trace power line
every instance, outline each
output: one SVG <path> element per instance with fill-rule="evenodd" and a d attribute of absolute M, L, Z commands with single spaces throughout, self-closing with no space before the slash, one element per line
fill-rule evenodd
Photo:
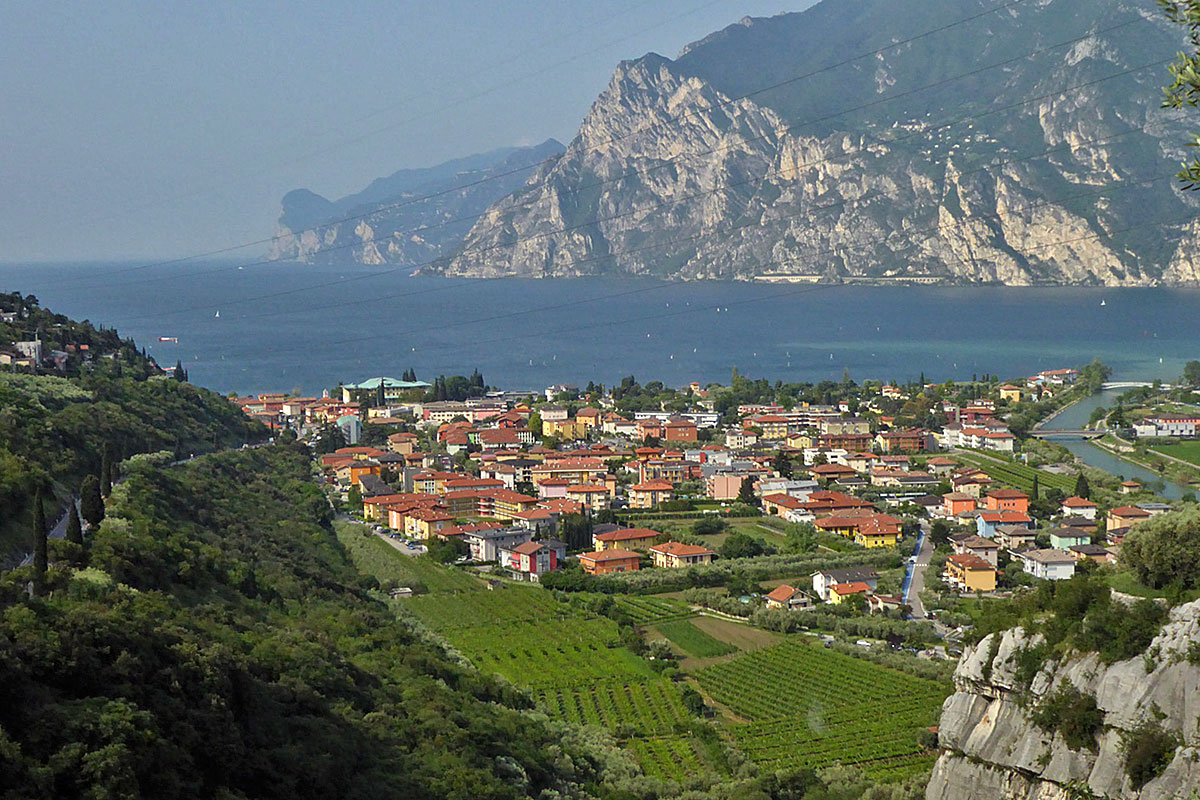
<path fill-rule="evenodd" d="M 440 258 L 417 265 L 407 265 L 302 287 L 224 301 L 225 306 L 259 301 L 349 283 L 372 279 L 421 266 L 429 266 L 437 264 Z M 649 209 L 639 208 L 603 218 L 599 218 L 574 225 L 519 238 L 512 241 L 473 249 L 478 253 L 484 253 L 530 241 L 536 240 L 636 214 L 643 214 Z M 725 183 L 712 189 L 660 202 L 649 210 L 675 205 L 716 193 L 763 180 L 772 172 L 770 167 L 765 173 L 740 181 Z M 958 124 L 1065 93 L 1060 90 L 1016 103 L 1004 108 L 991 110 L 963 117 L 951 124 Z M 133 320 L 153 318 L 188 312 L 193 309 L 183 308 L 136 316 Z M 1092 85 L 1144 69 L 1151 65 L 1144 65 L 1140 67 L 1124 70 L 1114 75 L 1090 81 L 1085 85 Z M 861 152 L 850 153 L 795 166 L 796 171 Z M 276 259 L 266 259 L 241 266 L 252 266 L 273 263 Z M 892 142 L 924 135 L 922 131 L 892 140 Z M 328 249 L 332 250 L 361 245 L 360 241 Z M 226 267 L 199 274 L 229 271 L 237 267 Z M 198 308 L 216 309 L 220 304 L 209 304 Z M 1085 84 L 1075 87 L 1069 87 L 1066 91 L 1074 91 Z M 1151 122 L 1141 127 L 1149 127 L 1159 123 Z"/>
<path fill-rule="evenodd" d="M 922 32 L 906 39 L 895 41 L 883 47 L 848 58 L 803 74 L 791 77 L 740 96 L 715 103 L 711 108 L 720 108 L 842 67 L 864 58 L 870 58 L 930 36 L 934 35 L 1019 4 L 1022 0 L 1009 0 L 986 10 L 950 23 Z M 433 199 L 450 192 L 458 191 L 532 169 L 545 162 L 538 162 L 502 173 L 498 173 L 468 184 L 379 207 L 366 214 L 354 215 L 297 231 L 287 235 L 291 236 L 316 231 L 378 213 Z M 223 255 L 253 246 L 272 244 L 287 236 L 274 236 L 266 238 L 220 248 L 189 256 L 150 263 L 111 272 L 110 275 L 176 264 L 199 259 Z M 668 124 L 664 122 L 634 130 L 587 149 L 591 150 L 607 146 L 634 135 Z M 692 116 L 699 112 L 690 112 L 672 121 L 676 123 Z"/>
<path fill-rule="evenodd" d="M 931 130 L 920 130 L 904 136 L 874 140 L 881 144 L 890 144 L 925 135 L 966 121 L 979 119 L 1120 77 L 1169 62 L 1172 59 L 1161 59 L 1154 62 L 1123 70 L 1109 76 L 1081 83 L 1063 90 L 1048 93 L 939 124 Z M 825 121 L 926 90 L 1009 64 L 1040 53 L 1079 42 L 1095 36 L 1099 32 L 1093 31 L 1079 37 L 1040 48 L 1032 52 L 948 78 L 918 88 L 895 94 L 816 119 L 794 124 L 783 131 L 789 133 L 803 125 Z M 638 175 L 644 175 L 673 165 L 684 159 L 694 159 L 738 145 L 761 140 L 766 136 L 742 140 L 709 151 L 682 155 L 677 158 L 664 161 L 642 170 L 633 170 L 603 181 L 577 188 L 572 192 L 580 192 Z M 615 220 L 634 212 L 586 221 L 577 225 L 540 233 L 532 237 L 523 237 L 512 242 L 480 248 L 468 248 L 461 252 L 486 252 L 538 238 L 543 238 L 596 224 Z M 746 180 L 726 183 L 709 190 L 679 198 L 670 203 L 659 203 L 655 208 L 682 202 L 762 180 L 769 173 Z M 420 263 L 398 266 L 347 280 L 361 280 L 434 265 L 443 260 L 439 258 Z M 278 258 L 267 258 L 235 265 L 219 267 L 192 275 L 214 274 L 289 260 Z M 325 248 L 318 252 L 327 253 L 364 246 L 365 242 L 353 241 Z M 856 155 L 867 148 L 811 162 L 805 166 L 809 167 Z M 450 220 L 430 227 L 435 227 L 478 218 L 474 215 Z M 104 282 L 95 285 L 112 286 L 107 276 L 132 271 L 127 269 L 107 273 Z M 1139 18 L 1132 18 L 1111 27 L 1116 28 L 1136 22 Z M 416 233 L 427 228 L 419 228 L 395 233 L 396 237 L 404 233 Z M 170 280 L 177 276 L 169 275 L 146 280 Z M 373 211 L 368 214 L 355 216 L 342 221 L 349 221 L 378 212 Z M 337 282 L 316 285 L 310 288 L 325 288 Z M 128 281 L 115 285 L 128 285 Z M 300 290 L 288 290 L 292 293 Z"/>

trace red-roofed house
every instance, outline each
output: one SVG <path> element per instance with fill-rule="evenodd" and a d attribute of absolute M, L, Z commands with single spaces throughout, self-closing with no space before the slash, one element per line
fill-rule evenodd
<path fill-rule="evenodd" d="M 789 609 L 800 609 L 812 607 L 812 600 L 807 594 L 786 584 L 782 584 L 764 597 L 767 608 Z"/>
<path fill-rule="evenodd" d="M 850 597 L 856 595 L 869 595 L 872 591 L 869 585 L 864 582 L 855 582 L 851 583 L 834 584 L 829 590 L 829 602 L 832 604 L 840 604 Z"/>
<path fill-rule="evenodd" d="M 694 565 L 711 563 L 716 556 L 715 552 L 703 546 L 685 544 L 677 542 L 667 542 L 662 544 L 650 546 L 649 552 L 656 567 L 669 568 L 680 568 Z"/>
<path fill-rule="evenodd" d="M 987 510 L 995 511 L 1013 511 L 1028 514 L 1030 498 L 1025 494 L 1016 490 L 995 490 L 987 494 L 985 500 Z"/>
<path fill-rule="evenodd" d="M 542 574 L 556 570 L 558 566 L 557 551 L 541 541 L 529 541 L 515 546 L 510 549 L 499 549 L 500 566 L 509 570 L 516 579 L 538 582 Z"/>
<path fill-rule="evenodd" d="M 662 535 L 659 531 L 643 528 L 624 528 L 613 531 L 593 535 L 593 544 L 597 551 L 613 549 L 633 549 L 646 550 L 651 546 L 656 538 Z"/>
<path fill-rule="evenodd" d="M 1062 515 L 1068 516 L 1082 517 L 1091 520 L 1095 520 L 1098 513 L 1098 508 L 1097 504 L 1089 500 L 1077 496 L 1073 496 L 1065 499 L 1062 504 Z"/>
<path fill-rule="evenodd" d="M 639 554 L 628 550 L 616 549 L 607 549 L 600 551 L 579 554 L 579 559 L 581 566 L 586 573 L 595 575 L 638 570 L 640 559 Z"/>

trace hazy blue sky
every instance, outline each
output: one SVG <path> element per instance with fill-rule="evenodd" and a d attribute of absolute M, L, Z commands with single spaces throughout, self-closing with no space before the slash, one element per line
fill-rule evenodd
<path fill-rule="evenodd" d="M 135 258 L 186 255 L 270 236 L 282 194 L 302 186 L 332 198 L 357 190 L 377 176 L 501 146 L 555 137 L 566 143 L 619 60 L 654 51 L 673 57 L 683 45 L 748 15 L 763 16 L 807 7 L 813 0 L 503 0 L 380 1 L 202 0 L 175 2 L 0 2 L 0 261 Z"/>

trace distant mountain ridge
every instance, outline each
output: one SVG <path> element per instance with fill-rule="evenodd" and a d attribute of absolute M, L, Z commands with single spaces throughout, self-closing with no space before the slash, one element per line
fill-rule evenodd
<path fill-rule="evenodd" d="M 486 207 L 523 184 L 545 161 L 563 153 L 563 144 L 551 139 L 535 146 L 502 148 L 456 159 L 432 167 L 401 170 L 373 181 L 361 191 L 333 201 L 305 189 L 292 190 L 283 197 L 281 213 L 269 257 L 276 259 L 411 265 L 423 264 L 442 255 L 446 248 L 459 242 Z"/>
<path fill-rule="evenodd" d="M 620 64 L 562 157 L 488 209 L 437 271 L 447 275 L 548 277 L 630 274 L 680 279 L 772 277 L 779 280 L 981 282 L 1017 285 L 1050 284 L 1154 285 L 1200 283 L 1200 225 L 1195 220 L 1199 197 L 1178 191 L 1169 177 L 1182 158 L 1187 125 L 1159 108 L 1165 60 L 1181 47 L 1180 32 L 1147 3 L 1130 0 L 1042 0 L 998 7 L 996 0 L 826 0 L 804 12 L 742 21 L 690 45 L 674 61 L 655 54 Z M 881 52 L 822 73 L 822 68 L 877 49 Z"/>

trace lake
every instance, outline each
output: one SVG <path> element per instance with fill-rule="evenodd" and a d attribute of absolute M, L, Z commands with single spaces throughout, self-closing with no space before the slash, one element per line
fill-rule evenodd
<path fill-rule="evenodd" d="M 1010 378 L 1101 358 L 1125 379 L 1177 378 L 1185 362 L 1200 355 L 1200 289 L 804 286 L 714 282 L 668 283 L 632 277 L 543 281 L 514 279 L 476 280 L 409 277 L 406 271 L 350 265 L 339 268 L 277 263 L 244 266 L 225 262 L 189 263 L 141 268 L 135 264 L 0 265 L 0 288 L 36 294 L 43 304 L 69 316 L 107 325 L 135 338 L 165 366 L 182 360 L 193 381 L 224 393 L 300 389 L 308 393 L 378 375 L 397 375 L 411 366 L 422 380 L 480 369 L 488 383 L 514 389 L 540 389 L 552 383 L 616 382 L 626 375 L 680 386 L 694 380 L 728 382 L 733 368 L 750 377 L 790 381 L 838 380 L 845 369 L 856 380 L 965 379 L 988 372 Z M 157 342 L 159 336 L 179 337 L 178 344 Z"/>

